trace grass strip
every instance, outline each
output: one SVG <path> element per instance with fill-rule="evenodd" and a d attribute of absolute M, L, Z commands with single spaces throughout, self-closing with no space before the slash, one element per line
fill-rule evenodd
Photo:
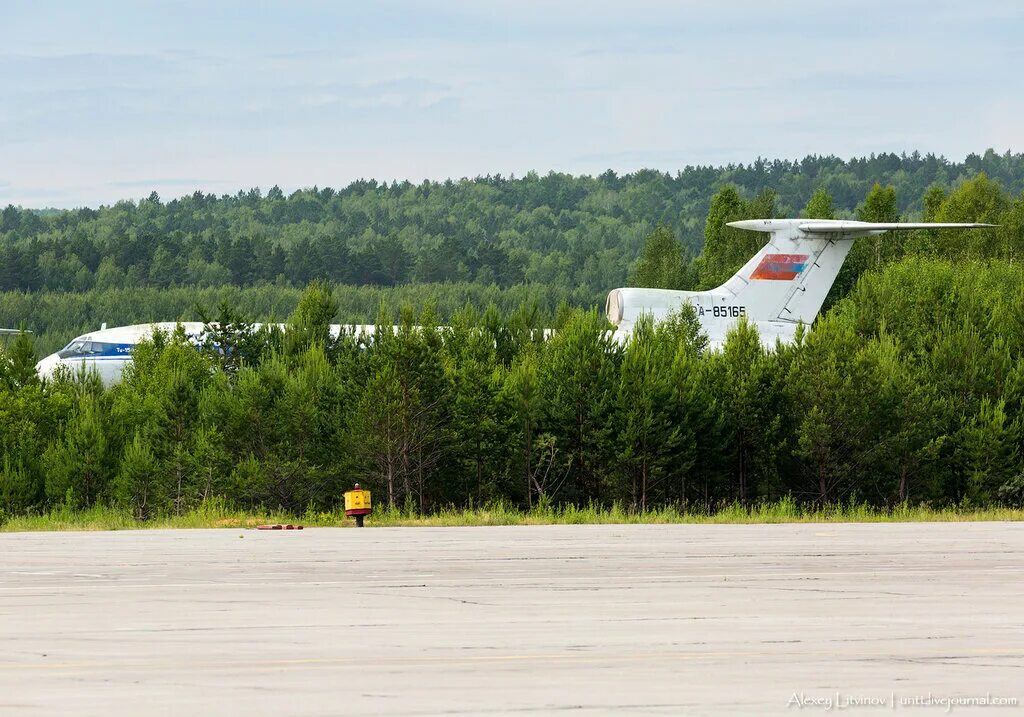
<path fill-rule="evenodd" d="M 903 504 L 887 510 L 859 503 L 824 506 L 805 506 L 786 498 L 778 501 L 747 506 L 736 504 L 722 506 L 714 510 L 682 509 L 672 506 L 636 512 L 618 504 L 610 506 L 543 506 L 527 511 L 501 501 L 475 508 L 442 508 L 425 515 L 410 508 L 388 507 L 377 509 L 366 521 L 366 527 L 456 527 L 522 525 L 637 524 L 760 524 L 785 523 L 1024 521 L 1024 509 L 1004 507 L 977 508 L 966 506 L 939 508 Z M 249 528 L 268 523 L 290 523 L 313 527 L 351 527 L 355 523 L 340 510 L 329 511 L 309 510 L 302 514 L 260 509 L 254 511 L 237 509 L 220 500 L 211 500 L 181 515 L 162 515 L 141 521 L 125 510 L 104 506 L 75 510 L 61 507 L 42 514 L 0 517 L 0 532 L 126 530 L 180 528 Z"/>

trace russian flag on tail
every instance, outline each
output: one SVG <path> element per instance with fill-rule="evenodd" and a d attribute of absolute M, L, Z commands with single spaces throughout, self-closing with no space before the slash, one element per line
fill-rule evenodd
<path fill-rule="evenodd" d="M 794 280 L 804 269 L 810 255 L 786 254 L 766 254 L 751 275 L 751 279 L 760 280 Z"/>

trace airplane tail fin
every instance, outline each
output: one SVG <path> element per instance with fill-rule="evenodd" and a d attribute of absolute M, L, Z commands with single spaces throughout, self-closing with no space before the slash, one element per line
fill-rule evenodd
<path fill-rule="evenodd" d="M 941 228 L 954 229 L 987 228 L 995 225 L 968 223 L 876 223 L 841 220 L 787 219 L 730 221 L 729 227 L 770 233 L 769 242 L 735 274 L 712 293 L 730 295 L 745 307 L 746 314 L 752 321 L 775 321 L 813 323 L 856 238 L 892 231 Z"/>

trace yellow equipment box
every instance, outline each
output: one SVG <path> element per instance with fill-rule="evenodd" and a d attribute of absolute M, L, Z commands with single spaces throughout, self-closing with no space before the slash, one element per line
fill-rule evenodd
<path fill-rule="evenodd" d="M 359 490 L 346 491 L 344 495 L 346 515 L 368 514 L 372 510 L 371 505 L 371 492 L 367 490 Z"/>

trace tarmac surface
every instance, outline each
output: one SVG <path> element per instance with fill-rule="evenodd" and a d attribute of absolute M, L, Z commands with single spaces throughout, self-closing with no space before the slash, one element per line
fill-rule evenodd
<path fill-rule="evenodd" d="M 254 715 L 612 714 L 824 713 L 846 706 L 848 713 L 965 714 L 1014 714 L 1024 705 L 1024 523 L 952 523 L 948 524 L 876 524 L 310 529 L 299 532 L 223 530 L 0 534 L 0 714 L 135 715 Z"/>

